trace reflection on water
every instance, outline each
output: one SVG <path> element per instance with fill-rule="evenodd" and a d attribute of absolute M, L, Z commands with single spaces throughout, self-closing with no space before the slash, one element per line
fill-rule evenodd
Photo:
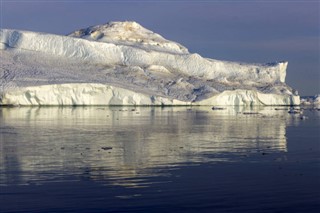
<path fill-rule="evenodd" d="M 286 125 L 290 120 L 286 110 L 275 110 L 271 108 L 254 109 L 260 114 L 244 114 L 248 109 L 238 108 L 229 108 L 225 110 L 213 111 L 209 108 L 164 108 L 100 107 L 68 108 L 51 107 L 47 108 L 0 108 L 0 181 L 1 185 L 20 184 L 39 184 L 43 181 L 54 181 L 65 180 L 64 176 L 74 176 L 129 187 L 145 187 L 151 184 L 143 179 L 146 177 L 170 175 L 170 170 L 180 166 L 205 162 L 238 161 L 244 157 L 257 152 L 287 152 L 286 131 Z"/>

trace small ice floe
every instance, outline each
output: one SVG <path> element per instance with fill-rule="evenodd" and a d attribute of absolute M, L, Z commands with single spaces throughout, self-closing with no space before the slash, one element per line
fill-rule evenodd
<path fill-rule="evenodd" d="M 304 97 L 305 98 L 301 98 L 301 104 L 299 105 L 304 106 L 312 107 L 308 109 L 311 110 L 320 110 L 320 94 L 317 94 L 319 95 Z"/>
<path fill-rule="evenodd" d="M 301 115 L 300 118 L 301 120 L 305 120 L 309 118 L 306 116 Z"/>
<path fill-rule="evenodd" d="M 212 110 L 225 110 L 227 108 L 218 107 L 214 106 L 213 105 Z"/>
<path fill-rule="evenodd" d="M 316 110 L 320 111 L 320 105 L 318 106 L 316 106 L 311 109 Z"/>

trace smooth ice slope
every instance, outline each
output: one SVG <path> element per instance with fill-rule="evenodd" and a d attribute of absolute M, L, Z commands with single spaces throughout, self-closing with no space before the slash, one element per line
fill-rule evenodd
<path fill-rule="evenodd" d="M 197 54 L 190 54 L 186 48 L 179 44 L 165 39 L 134 22 L 112 22 L 105 25 L 96 26 L 74 32 L 67 36 L 4 29 L 0 30 L 1 67 L 0 74 L 0 104 L 5 105 L 129 105 L 174 105 L 178 104 L 211 105 L 290 105 L 300 104 L 299 96 L 294 96 L 292 89 L 285 84 L 287 62 L 263 64 L 249 64 L 221 61 L 203 58 Z"/>

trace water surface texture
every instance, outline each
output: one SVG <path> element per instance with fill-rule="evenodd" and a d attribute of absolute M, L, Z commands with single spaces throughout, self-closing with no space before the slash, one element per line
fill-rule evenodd
<path fill-rule="evenodd" d="M 300 119 L 300 115 L 289 115 L 286 108 L 259 108 L 249 109 L 232 107 L 214 111 L 209 107 L 141 107 L 137 108 L 131 107 L 23 107 L 19 108 L 0 108 L 0 212 L 165 212 L 320 212 L 320 111 L 305 110 L 304 114 L 308 119 Z"/>

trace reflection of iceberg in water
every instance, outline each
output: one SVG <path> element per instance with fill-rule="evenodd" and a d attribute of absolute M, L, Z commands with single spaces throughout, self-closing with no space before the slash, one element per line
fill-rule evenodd
<path fill-rule="evenodd" d="M 265 149 L 271 152 L 286 151 L 286 111 L 279 111 L 264 109 L 256 109 L 262 114 L 254 115 L 245 115 L 238 112 L 247 110 L 231 108 L 223 111 L 213 111 L 209 108 L 194 108 L 190 109 L 182 107 L 172 108 L 110 108 L 106 107 L 68 108 L 52 107 L 48 108 L 0 108 L 0 172 L 0 183 L 5 185 L 17 183 L 22 184 L 30 182 L 51 181 L 58 181 L 68 176 L 74 176 L 87 177 L 98 180 L 106 180 L 116 184 L 128 186 L 144 186 L 148 183 L 143 178 L 167 174 L 179 164 L 211 161 L 234 161 L 236 156 Z"/>

